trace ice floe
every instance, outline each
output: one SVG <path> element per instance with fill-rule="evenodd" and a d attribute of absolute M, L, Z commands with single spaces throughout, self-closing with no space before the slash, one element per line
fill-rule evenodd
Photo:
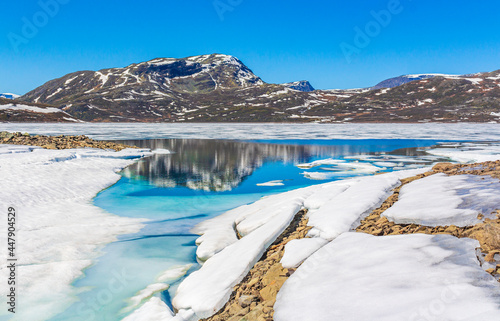
<path fill-rule="evenodd" d="M 259 186 L 282 186 L 284 185 L 283 180 L 274 180 L 272 181 L 267 182 L 263 183 L 259 183 L 255 185 Z"/>
<path fill-rule="evenodd" d="M 482 214 L 488 218 L 494 218 L 489 214 L 500 208 L 500 181 L 489 176 L 461 175 L 449 176 L 439 173 L 410 183 L 402 187 L 399 195 L 399 199 L 392 207 L 385 211 L 382 215 L 399 224 L 409 224 L 414 223 L 429 226 L 443 226 L 448 225 L 465 226 L 479 224 L 478 214 Z"/>
<path fill-rule="evenodd" d="M 480 162 L 493 161 L 500 160 L 500 144 L 474 143 L 464 143 L 462 144 L 457 144 L 451 148 L 444 148 L 442 147 L 428 150 L 427 152 L 433 155 L 444 157 L 447 157 L 455 161 L 464 163 L 475 162 Z"/>
<path fill-rule="evenodd" d="M 311 320 L 320 321 L 341 320 L 345 321 L 374 320 L 394 321 L 407 320 L 500 320 L 500 310 L 498 304 L 500 297 L 500 288 L 496 280 L 479 266 L 474 249 L 479 245 L 477 241 L 468 239 L 459 239 L 446 235 L 409 235 L 377 237 L 360 233 L 345 233 L 316 252 L 304 262 L 286 282 L 278 294 L 275 308 L 274 321 L 296 321 Z"/>

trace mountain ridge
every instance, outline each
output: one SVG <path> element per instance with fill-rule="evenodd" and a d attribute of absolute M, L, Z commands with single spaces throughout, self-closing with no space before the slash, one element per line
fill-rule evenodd
<path fill-rule="evenodd" d="M 500 111 L 500 71 L 467 75 L 428 74 L 406 75 L 387 79 L 370 88 L 345 90 L 317 90 L 307 81 L 278 84 L 266 83 L 236 57 L 220 54 L 212 54 L 179 58 L 158 58 L 120 68 L 110 68 L 97 71 L 78 71 L 50 81 L 22 96 L 18 100 L 33 103 L 42 103 L 57 107 L 79 120 L 97 122 L 258 122 L 347 122 L 351 121 L 368 122 L 473 121 L 500 121 L 495 115 Z"/>

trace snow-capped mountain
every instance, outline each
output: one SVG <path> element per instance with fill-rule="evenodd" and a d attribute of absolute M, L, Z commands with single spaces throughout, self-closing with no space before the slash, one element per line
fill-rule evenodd
<path fill-rule="evenodd" d="M 414 80 L 395 87 L 368 90 L 358 94 L 343 98 L 310 111 L 309 115 L 333 116 L 338 120 L 364 122 L 456 122 L 464 121 L 475 122 L 500 122 L 500 70 L 492 72 L 458 76 L 452 75 L 434 75 L 433 77 Z"/>
<path fill-rule="evenodd" d="M 16 94 L 10 93 L 0 93 L 0 98 L 13 99 L 19 98 L 21 96 Z"/>
<path fill-rule="evenodd" d="M 21 97 L 24 101 L 48 103 L 59 107 L 85 121 L 152 121 L 215 120 L 254 121 L 260 117 L 276 116 L 279 120 L 285 120 L 287 116 L 281 116 L 287 108 L 305 109 L 328 102 L 335 97 L 326 95 L 321 97 L 311 96 L 306 93 L 293 90 L 283 85 L 266 84 L 238 59 L 232 56 L 217 54 L 178 58 L 160 58 L 120 68 L 105 69 L 98 71 L 82 71 L 69 74 L 61 78 L 50 81 Z"/>
<path fill-rule="evenodd" d="M 500 71 L 467 75 L 424 74 L 402 76 L 389 79 L 372 88 L 344 90 L 316 90 L 306 81 L 282 84 L 265 83 L 237 58 L 219 53 L 178 59 L 172 58 L 160 58 L 120 68 L 76 72 L 48 82 L 23 96 L 19 100 L 34 103 L 44 103 L 63 110 L 77 119 L 86 121 L 145 122 L 344 122 L 356 121 L 365 122 L 471 121 L 482 122 L 491 121 L 500 122 Z"/>
<path fill-rule="evenodd" d="M 0 98 L 0 122 L 80 122 L 69 114 L 60 109 L 48 105 L 29 103 L 21 103 L 17 101 L 5 98 Z"/>
<path fill-rule="evenodd" d="M 313 86 L 308 82 L 310 81 L 303 80 L 301 81 L 299 81 L 287 83 L 282 84 L 282 85 L 295 90 L 306 92 L 310 92 L 315 90 Z"/>
<path fill-rule="evenodd" d="M 413 75 L 404 75 L 387 79 L 379 83 L 373 87 L 371 88 L 374 89 L 389 88 L 393 88 L 404 84 L 412 81 L 425 79 L 432 78 L 439 75 L 444 76 L 445 75 L 435 74 L 415 74 Z"/>
<path fill-rule="evenodd" d="M 479 73 L 467 75 L 457 75 L 447 74 L 431 73 L 426 74 L 414 74 L 404 75 L 392 78 L 387 79 L 379 83 L 370 89 L 393 88 L 416 80 L 420 80 L 427 79 L 437 77 L 442 77 L 448 79 L 461 79 L 474 78 L 475 76 L 479 76 L 483 73 Z"/>

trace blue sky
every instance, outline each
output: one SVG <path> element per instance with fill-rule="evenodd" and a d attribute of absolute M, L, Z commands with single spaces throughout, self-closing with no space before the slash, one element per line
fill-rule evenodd
<path fill-rule="evenodd" d="M 95 70 L 112 67 L 118 67 L 159 57 L 180 57 L 217 52 L 237 56 L 266 82 L 277 83 L 307 79 L 318 89 L 367 87 L 387 78 L 403 74 L 432 72 L 460 74 L 500 69 L 500 1 L 441 1 L 419 0 L 324 1 L 200 0 L 193 1 L 147 0 L 103 0 L 50 0 L 32 1 L 20 0 L 3 2 L 0 25 L 0 92 L 26 93 L 47 81 L 78 70 Z M 57 1 L 58 9 L 52 4 Z"/>

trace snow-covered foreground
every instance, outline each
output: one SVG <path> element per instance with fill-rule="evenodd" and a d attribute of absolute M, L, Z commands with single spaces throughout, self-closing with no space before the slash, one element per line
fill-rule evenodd
<path fill-rule="evenodd" d="M 155 124 L 123 123 L 47 124 L 37 124 L 19 123 L 13 124 L 1 123 L 0 130 L 28 132 L 34 134 L 57 135 L 79 135 L 83 134 L 95 139 L 149 139 L 172 138 L 211 139 L 237 139 L 246 140 L 250 138 L 256 140 L 297 140 L 312 139 L 324 140 L 331 139 L 385 139 L 389 137 L 393 139 L 419 139 L 477 141 L 500 141 L 500 126 L 496 124 L 475 124 L 471 123 L 449 124 L 430 123 L 426 124 L 280 124 L 258 123 L 237 124 L 219 123 L 200 124 L 196 123 L 167 123 Z"/>
<path fill-rule="evenodd" d="M 192 321 L 213 315 L 227 302 L 234 286 L 240 282 L 269 246 L 287 227 L 300 208 L 308 209 L 309 225 L 314 228 L 308 233 L 311 238 L 293 241 L 287 244 L 282 262 L 285 267 L 296 267 L 304 262 L 286 284 L 276 306 L 276 320 L 331 320 L 333 315 L 338 320 L 401 320 L 406 310 L 416 313 L 434 303 L 444 291 L 452 290 L 466 293 L 439 312 L 447 317 L 439 320 L 459 320 L 463 309 L 475 309 L 462 315 L 472 320 L 483 312 L 492 317 L 500 315 L 500 309 L 494 305 L 494 296 L 500 295 L 500 289 L 493 278 L 481 268 L 475 254 L 476 242 L 444 236 L 409 236 L 378 238 L 349 232 L 362 218 L 380 205 L 400 183 L 400 179 L 413 176 L 428 170 L 423 168 L 339 181 L 313 186 L 263 198 L 255 203 L 237 208 L 198 225 L 193 232 L 199 233 L 197 256 L 205 262 L 201 269 L 188 276 L 180 285 L 173 300 L 173 306 L 180 311 L 175 315 L 170 311 L 165 319 Z M 153 320 L 166 304 L 153 298 L 132 314 L 130 320 Z M 465 188 L 481 194 L 478 189 L 489 183 L 470 178 L 461 181 L 462 185 L 452 184 L 456 188 Z M 478 154 L 500 159 L 500 153 L 494 155 L 490 147 L 475 150 L 475 155 L 461 156 L 460 160 L 475 160 Z M 363 311 L 365 302 L 369 307 L 365 315 L 357 315 L 353 311 Z M 337 298 L 339 311 L 333 311 L 329 308 Z M 309 168 L 315 164 L 301 164 Z M 358 295 L 366 290 L 365 296 Z M 408 299 L 399 300 L 402 295 Z"/>
<path fill-rule="evenodd" d="M 409 320 L 468 320 L 472 321 L 500 319 L 500 287 L 497 281 L 479 266 L 474 249 L 480 245 L 476 240 L 460 239 L 446 235 L 409 235 L 376 237 L 361 233 L 345 233 L 309 257 L 286 282 L 278 294 L 274 317 L 276 321 L 298 321 L 309 320 L 322 321 L 341 320 L 345 321 L 374 320 L 394 321 Z"/>
<path fill-rule="evenodd" d="M 47 150 L 36 147 L 24 146 L 0 145 L 0 180 L 3 186 L 0 190 L 0 208 L 5 212 L 9 206 L 16 208 L 17 218 L 17 272 L 19 276 L 17 287 L 18 302 L 22 302 L 17 311 L 13 320 L 45 320 L 64 309 L 74 301 L 76 293 L 71 283 L 82 274 L 82 270 L 89 266 L 99 254 L 99 249 L 104 245 L 115 240 L 117 235 L 136 232 L 142 227 L 141 220 L 118 217 L 110 214 L 92 204 L 93 197 L 100 191 L 116 182 L 121 177 L 116 172 L 129 164 L 135 159 L 150 154 L 145 150 L 129 149 L 118 152 L 89 149 L 59 150 Z M 0 286 L 0 305 L 6 306 L 7 286 Z M 1 224 L 0 242 L 6 245 L 6 224 Z M 3 265 L 0 271 L 0 279 L 6 280 L 9 271 Z M 5 313 L 7 309 L 0 309 L 0 316 Z"/>
<path fill-rule="evenodd" d="M 429 226 L 445 226 L 449 225 L 464 226 L 470 226 L 479 223 L 478 214 L 482 214 L 484 217 L 494 219 L 493 212 L 500 208 L 500 181 L 489 176 L 483 177 L 472 175 L 465 175 L 449 176 L 440 173 L 410 183 L 402 188 L 397 202 L 382 215 L 398 224 L 409 224 L 414 223 Z"/>

